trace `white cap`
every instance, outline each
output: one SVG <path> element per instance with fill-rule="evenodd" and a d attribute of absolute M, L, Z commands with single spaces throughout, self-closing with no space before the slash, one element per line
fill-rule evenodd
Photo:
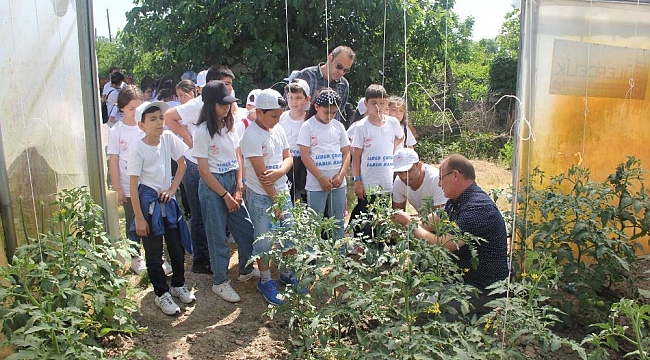
<path fill-rule="evenodd" d="M 419 163 L 419 157 L 417 153 L 413 149 L 409 148 L 402 148 L 395 152 L 393 159 L 393 172 L 402 172 L 410 170 L 413 164 Z"/>
<path fill-rule="evenodd" d="M 255 108 L 263 110 L 284 109 L 286 106 L 286 102 L 283 98 L 281 94 L 275 90 L 269 88 L 263 90 L 256 96 L 255 101 Z"/>
<path fill-rule="evenodd" d="M 250 91 L 247 97 L 246 105 L 255 105 L 255 99 L 262 90 L 260 89 L 254 89 Z"/>
<path fill-rule="evenodd" d="M 144 102 L 136 108 L 135 113 L 136 122 L 140 122 L 143 120 L 142 118 L 145 111 L 150 108 L 155 106 L 156 107 L 160 108 L 160 109 L 163 114 L 169 109 L 169 105 L 167 103 L 160 101 L 156 101 L 154 102 Z"/>
<path fill-rule="evenodd" d="M 359 101 L 357 107 L 357 109 L 360 115 L 364 115 L 366 113 L 367 109 L 365 105 L 365 97 L 362 97 Z"/>
<path fill-rule="evenodd" d="M 197 86 L 201 88 L 203 88 L 206 84 L 207 70 L 203 70 L 197 74 L 196 81 Z"/>
<path fill-rule="evenodd" d="M 305 96 L 309 97 L 311 95 L 310 92 L 310 87 L 308 83 L 303 79 L 295 78 L 288 83 L 291 84 L 296 84 L 300 86 L 303 90 L 305 92 Z"/>

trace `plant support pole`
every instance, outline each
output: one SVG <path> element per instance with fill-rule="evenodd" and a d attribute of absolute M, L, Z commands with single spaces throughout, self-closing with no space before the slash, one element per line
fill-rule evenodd
<path fill-rule="evenodd" d="M 0 214 L 2 221 L 6 257 L 10 264 L 17 246 L 17 240 L 16 236 L 10 191 L 4 151 L 2 128 L 0 125 Z"/>
<path fill-rule="evenodd" d="M 106 188 L 103 181 L 104 177 L 104 170 L 102 163 L 103 156 L 101 142 L 101 125 L 99 113 L 99 90 L 97 66 L 95 51 L 93 31 L 94 27 L 92 13 L 93 1 L 76 0 L 78 40 L 79 46 L 81 88 L 83 103 L 82 113 L 85 121 L 85 127 L 86 161 L 87 165 L 89 189 L 92 199 L 103 208 L 107 208 Z M 104 210 L 104 223 L 108 224 L 106 212 Z"/>

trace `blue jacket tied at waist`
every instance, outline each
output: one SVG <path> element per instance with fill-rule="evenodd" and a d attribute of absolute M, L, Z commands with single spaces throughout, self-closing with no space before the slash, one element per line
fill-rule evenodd
<path fill-rule="evenodd" d="M 160 236 L 165 234 L 165 224 L 171 228 L 178 228 L 180 233 L 181 243 L 184 249 L 191 254 L 193 251 L 190 234 L 186 223 L 174 195 L 166 204 L 159 199 L 157 191 L 141 183 L 138 187 L 138 194 L 143 215 L 151 227 L 150 234 L 156 236 Z M 139 238 L 136 233 L 135 219 L 131 224 L 129 231 L 129 238 L 132 240 Z M 163 218 L 163 205 L 165 215 Z"/>

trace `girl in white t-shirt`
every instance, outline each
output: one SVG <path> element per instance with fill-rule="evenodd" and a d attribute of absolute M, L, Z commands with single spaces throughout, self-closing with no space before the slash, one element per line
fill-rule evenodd
<path fill-rule="evenodd" d="M 416 138 L 416 132 L 414 128 L 408 120 L 407 109 L 407 105 L 405 101 L 400 97 L 394 95 L 389 97 L 388 102 L 388 115 L 394 117 L 398 120 L 404 131 L 405 137 L 404 141 L 399 143 L 396 148 L 395 151 L 405 147 L 412 148 L 417 143 Z"/>
<path fill-rule="evenodd" d="M 231 104 L 239 100 L 232 96 L 223 82 L 216 80 L 206 85 L 202 91 L 203 106 L 200 113 L 193 139 L 194 143 L 193 154 L 197 160 L 200 179 L 198 187 L 198 193 L 205 226 L 212 273 L 212 291 L 225 300 L 232 303 L 238 302 L 242 299 L 232 287 L 227 277 L 231 250 L 226 242 L 226 226 L 229 227 L 238 247 L 239 261 L 239 281 L 245 281 L 260 275 L 249 262 L 252 253 L 254 237 L 253 226 L 248 212 L 243 202 L 243 163 L 239 142 L 240 138 L 234 126 L 234 120 L 230 110 Z"/>
<path fill-rule="evenodd" d="M 119 92 L 117 99 L 116 106 L 123 114 L 122 120 L 116 123 L 109 131 L 107 149 L 107 154 L 109 157 L 109 170 L 112 187 L 117 194 L 118 198 L 118 205 L 123 206 L 126 223 L 126 236 L 129 237 L 129 231 L 134 214 L 131 202 L 131 197 L 129 183 L 129 176 L 127 172 L 128 158 L 128 153 L 131 147 L 144 136 L 144 133 L 139 127 L 135 118 L 135 111 L 137 107 L 143 103 L 143 95 L 138 87 L 132 85 L 128 85 Z M 146 271 L 146 265 L 143 257 L 139 255 L 131 259 L 131 270 L 139 275 Z M 139 244 L 141 240 L 137 237 L 131 236 L 135 250 L 140 254 Z"/>
<path fill-rule="evenodd" d="M 301 127 L 297 140 L 303 162 L 308 172 L 306 181 L 307 199 L 308 204 L 317 214 L 323 214 L 327 205 L 329 205 L 330 213 L 337 219 L 336 239 L 344 238 L 344 215 L 346 207 L 346 175 L 350 162 L 350 143 L 345 129 L 342 123 L 331 120 L 336 116 L 341 100 L 339 96 L 332 88 L 322 88 L 315 95 L 311 106 L 307 114 L 307 119 Z"/>

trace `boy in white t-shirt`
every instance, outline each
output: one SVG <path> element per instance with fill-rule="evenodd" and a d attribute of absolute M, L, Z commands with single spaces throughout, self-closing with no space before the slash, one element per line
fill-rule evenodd
<path fill-rule="evenodd" d="M 368 205 L 376 201 L 377 196 L 389 196 L 392 191 L 393 177 L 393 153 L 398 144 L 403 141 L 404 133 L 398 121 L 394 118 L 383 114 L 388 109 L 387 93 L 381 85 L 373 84 L 368 87 L 365 94 L 366 117 L 362 119 L 355 129 L 352 144 L 353 159 L 352 164 L 353 181 L 358 202 L 351 214 L 351 219 L 355 219 L 363 213 L 368 213 Z M 355 229 L 355 235 L 360 232 L 372 238 L 373 236 L 371 226 L 368 224 L 361 229 Z"/>
<path fill-rule="evenodd" d="M 247 97 L 245 110 L 242 112 L 238 111 L 237 114 L 233 114 L 235 126 L 235 130 L 236 130 L 239 136 L 239 141 L 243 136 L 244 131 L 250 126 L 250 124 L 256 120 L 255 101 L 256 96 L 261 92 L 261 89 L 254 89 L 249 92 Z M 238 115 L 241 113 L 246 115 Z"/>
<path fill-rule="evenodd" d="M 405 211 L 407 200 L 418 212 L 421 216 L 426 218 L 429 215 L 424 213 L 427 200 L 431 202 L 432 209 L 439 208 L 445 205 L 447 200 L 442 189 L 439 185 L 439 170 L 432 166 L 420 162 L 418 154 L 412 148 L 403 148 L 396 151 L 394 157 L 394 171 L 396 175 L 393 185 L 393 191 L 392 208 Z"/>
<path fill-rule="evenodd" d="M 148 276 L 153 286 L 155 295 L 154 303 L 167 315 L 180 314 L 180 309 L 171 297 L 177 297 L 184 303 L 190 303 L 195 300 L 194 295 L 185 287 L 184 268 L 184 254 L 183 245 L 190 242 L 188 230 L 174 195 L 186 170 L 186 166 L 183 155 L 187 147 L 180 139 L 171 132 L 164 130 L 163 112 L 169 108 L 165 102 L 145 102 L 136 109 L 136 119 L 140 119 L 138 125 L 145 133 L 144 138 L 136 142 L 130 153 L 128 170 L 131 194 L 138 194 L 132 197 L 134 215 L 134 229 L 137 236 L 141 237 L 145 252 Z M 167 246 L 173 272 L 170 289 L 167 283 L 165 274 L 162 268 L 163 238 Z M 175 178 L 172 183 L 171 160 L 177 161 L 178 167 Z"/>
<path fill-rule="evenodd" d="M 278 194 L 288 192 L 287 179 L 286 175 L 292 165 L 292 158 L 289 151 L 289 145 L 286 135 L 282 126 L 277 125 L 287 103 L 278 92 L 272 89 L 265 89 L 257 97 L 255 103 L 258 119 L 247 128 L 240 144 L 242 154 L 244 159 L 247 189 L 245 199 L 254 228 L 254 236 L 256 240 L 253 245 L 253 255 L 268 253 L 272 247 L 270 240 L 260 236 L 271 230 L 273 221 L 267 210 L 273 207 Z M 269 260 L 265 256 L 256 261 L 261 274 L 257 287 L 269 304 L 282 304 L 283 302 L 278 296 L 278 290 L 277 285 L 271 276 Z M 274 211 L 274 220 L 284 225 L 285 221 L 285 209 L 277 207 Z M 285 283 L 294 283 L 290 273 L 280 275 L 280 280 Z"/>
<path fill-rule="evenodd" d="M 288 176 L 291 198 L 294 203 L 298 198 L 304 203 L 308 202 L 305 188 L 307 172 L 302 160 L 299 147 L 297 143 L 299 131 L 306 118 L 306 114 L 310 104 L 310 88 L 307 82 L 302 79 L 293 79 L 285 87 L 285 95 L 288 104 L 289 110 L 285 111 L 280 118 L 280 124 L 284 129 L 288 139 L 290 147 L 290 152 L 293 158 L 293 164 L 292 168 L 287 175 Z"/>

